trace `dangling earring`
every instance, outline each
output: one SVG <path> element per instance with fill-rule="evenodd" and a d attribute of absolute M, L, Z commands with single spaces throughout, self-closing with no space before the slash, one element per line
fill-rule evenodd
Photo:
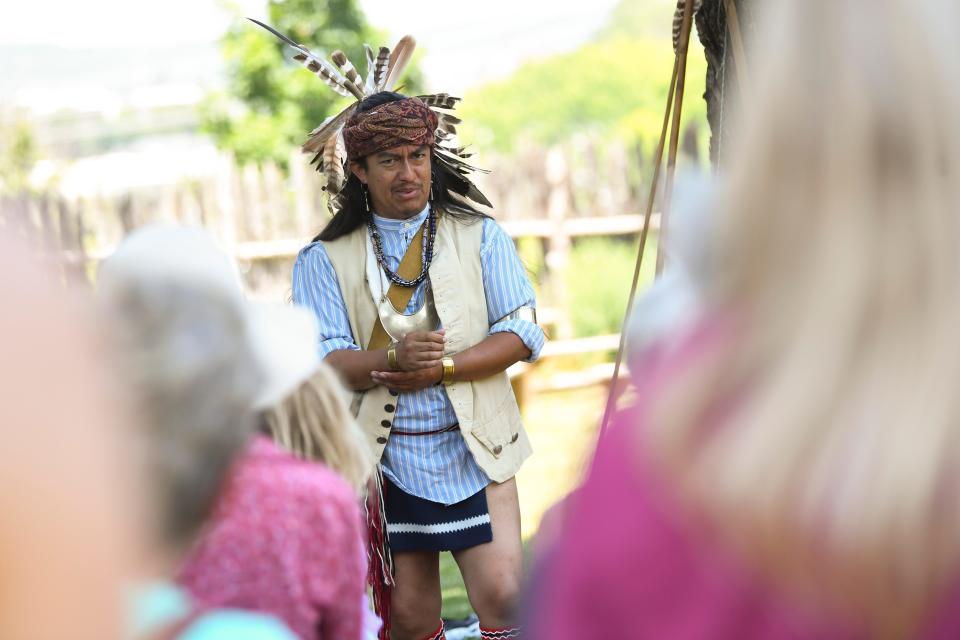
<path fill-rule="evenodd" d="M 431 176 L 430 199 L 431 203 L 435 202 L 436 197 L 435 196 L 435 191 L 434 191 L 436 180 L 436 175 L 432 171 Z"/>
<path fill-rule="evenodd" d="M 369 191 L 367 185 L 363 183 L 363 192 L 365 208 L 365 211 L 368 217 L 371 211 L 369 200 Z"/>

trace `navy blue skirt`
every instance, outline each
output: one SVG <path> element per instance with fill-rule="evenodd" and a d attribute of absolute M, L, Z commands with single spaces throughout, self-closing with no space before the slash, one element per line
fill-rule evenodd
<path fill-rule="evenodd" d="M 407 494 L 384 476 L 384 502 L 389 545 L 392 552 L 415 551 L 419 550 L 450 551 L 464 549 L 492 541 L 492 528 L 484 489 L 453 505 L 444 505 Z"/>

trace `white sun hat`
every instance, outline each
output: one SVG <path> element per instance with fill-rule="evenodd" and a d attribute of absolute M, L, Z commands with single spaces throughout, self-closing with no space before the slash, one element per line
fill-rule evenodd
<path fill-rule="evenodd" d="M 315 316 L 304 308 L 276 303 L 251 302 L 244 296 L 236 264 L 216 243 L 209 233 L 202 229 L 168 224 L 153 224 L 134 231 L 120 245 L 114 253 L 102 262 L 98 271 L 98 288 L 105 290 L 121 286 L 149 287 L 159 285 L 172 285 L 189 287 L 233 300 L 242 313 L 250 346 L 258 361 L 264 382 L 251 401 L 251 409 L 262 410 L 278 404 L 316 371 L 319 363 L 316 347 L 318 332 Z"/>

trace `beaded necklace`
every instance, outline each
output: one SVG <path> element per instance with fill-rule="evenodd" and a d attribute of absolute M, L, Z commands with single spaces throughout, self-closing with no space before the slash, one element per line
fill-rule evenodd
<path fill-rule="evenodd" d="M 411 281 L 403 278 L 389 268 L 385 259 L 380 235 L 371 217 L 366 220 L 371 237 L 375 256 L 378 263 L 391 282 L 399 286 L 409 288 L 416 287 L 426 279 L 433 256 L 433 249 L 436 232 L 436 217 L 434 209 L 431 207 L 428 218 L 425 222 L 427 226 L 427 233 L 422 244 L 421 259 L 421 273 Z"/>

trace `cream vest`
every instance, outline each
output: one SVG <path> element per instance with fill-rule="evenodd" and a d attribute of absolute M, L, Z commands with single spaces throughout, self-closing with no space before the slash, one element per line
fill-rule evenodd
<path fill-rule="evenodd" d="M 466 224 L 442 215 L 438 223 L 433 262 L 428 270 L 435 304 L 447 337 L 446 355 L 453 355 L 481 342 L 488 334 L 487 310 L 483 288 L 480 255 L 483 223 Z M 503 372 L 488 378 L 471 382 L 456 382 L 445 387 L 459 422 L 460 432 L 477 463 L 493 481 L 502 482 L 512 478 L 532 451 L 507 374 Z M 336 240 L 322 243 L 336 272 L 356 345 L 366 348 L 378 314 L 365 278 L 366 227 L 362 225 L 357 230 Z M 378 461 L 381 457 L 390 433 L 397 401 L 385 387 L 377 386 L 354 395 L 354 412 Z"/>

